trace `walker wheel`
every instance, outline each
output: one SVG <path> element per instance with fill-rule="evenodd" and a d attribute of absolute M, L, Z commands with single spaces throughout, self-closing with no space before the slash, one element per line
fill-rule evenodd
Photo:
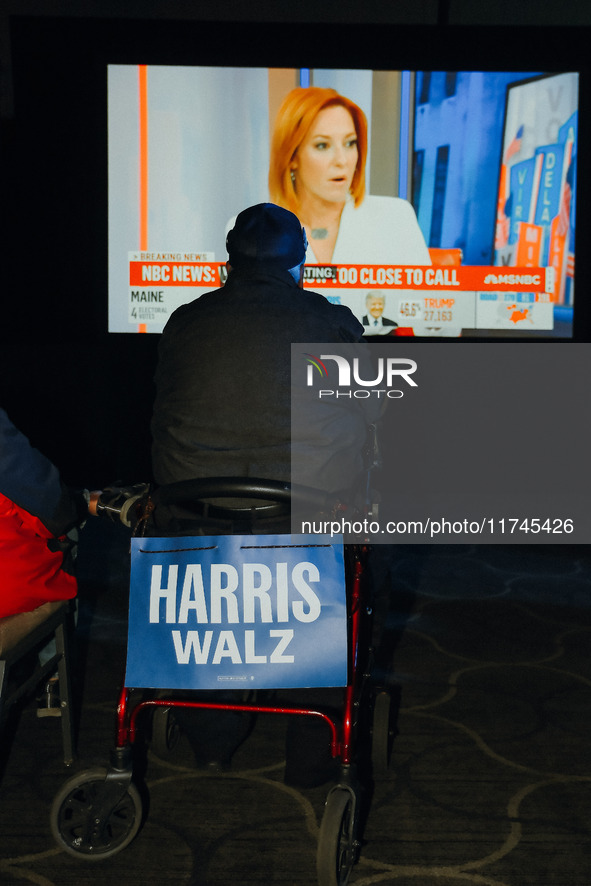
<path fill-rule="evenodd" d="M 66 782 L 54 799 L 50 815 L 51 830 L 55 840 L 61 848 L 72 856 L 99 861 L 117 854 L 131 842 L 139 830 L 142 820 L 142 802 L 137 788 L 131 783 L 118 783 L 116 779 L 107 780 L 107 769 L 95 768 L 78 773 Z"/>
<path fill-rule="evenodd" d="M 328 794 L 320 829 L 317 854 L 317 876 L 319 886 L 346 886 L 359 853 L 359 844 L 356 838 L 357 827 L 356 806 L 354 795 L 348 789 L 337 787 Z"/>
<path fill-rule="evenodd" d="M 180 739 L 182 732 L 181 728 L 174 714 L 174 710 L 170 707 L 157 706 L 154 710 L 152 719 L 151 748 L 157 757 L 166 759 L 176 747 Z"/>
<path fill-rule="evenodd" d="M 372 767 L 374 776 L 383 777 L 388 773 L 396 730 L 393 721 L 393 707 L 390 693 L 381 690 L 375 697 L 373 705 L 371 753 Z"/>

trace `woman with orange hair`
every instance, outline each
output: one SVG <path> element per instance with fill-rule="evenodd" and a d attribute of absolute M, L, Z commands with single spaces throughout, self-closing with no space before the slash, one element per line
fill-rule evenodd
<path fill-rule="evenodd" d="M 300 87 L 290 91 L 279 108 L 272 137 L 269 182 L 270 200 L 296 213 L 306 230 L 309 242 L 307 263 L 356 263 L 431 264 L 427 247 L 412 207 L 407 201 L 399 198 L 365 195 L 365 167 L 367 155 L 367 121 L 364 113 L 356 104 L 333 89 L 316 87 Z"/>

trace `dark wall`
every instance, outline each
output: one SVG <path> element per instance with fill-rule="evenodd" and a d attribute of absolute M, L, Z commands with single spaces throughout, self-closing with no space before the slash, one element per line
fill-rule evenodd
<path fill-rule="evenodd" d="M 4 262 L 3 313 L 0 329 L 0 401 L 15 423 L 58 464 L 69 482 L 93 486 L 120 479 L 127 481 L 146 476 L 149 469 L 149 419 L 157 337 L 107 334 L 107 217 L 105 73 L 103 58 L 109 47 L 117 54 L 117 35 L 108 21 L 15 19 L 11 28 L 14 116 L 2 124 L 2 205 L 6 231 L 3 241 Z M 131 29 L 119 27 L 122 37 Z"/>

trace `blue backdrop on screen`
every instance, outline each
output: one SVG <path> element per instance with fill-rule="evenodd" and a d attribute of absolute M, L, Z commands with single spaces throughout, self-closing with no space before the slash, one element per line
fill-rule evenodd
<path fill-rule="evenodd" d="M 457 247 L 463 249 L 463 263 L 469 265 L 488 264 L 492 258 L 498 178 L 502 149 L 502 141 L 507 84 L 535 76 L 534 72 L 434 72 L 418 72 L 415 111 L 415 172 L 413 186 L 413 202 L 428 245 L 434 247 Z"/>
<path fill-rule="evenodd" d="M 273 536 L 267 535 L 182 538 L 132 538 L 129 628 L 126 686 L 180 689 L 261 688 L 290 688 L 346 685 L 347 674 L 347 623 L 342 539 L 316 536 Z"/>

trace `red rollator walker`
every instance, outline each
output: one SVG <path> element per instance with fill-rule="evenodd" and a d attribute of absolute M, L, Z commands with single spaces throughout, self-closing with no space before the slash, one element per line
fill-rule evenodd
<path fill-rule="evenodd" d="M 337 717 L 319 708 L 267 705 L 257 700 L 232 703 L 181 699 L 168 692 L 165 697 L 148 697 L 125 685 L 121 691 L 116 715 L 116 739 L 108 768 L 94 768 L 79 773 L 66 782 L 54 800 L 51 813 L 51 829 L 59 846 L 74 857 L 98 861 L 111 857 L 125 848 L 139 832 L 144 815 L 141 795 L 133 780 L 133 754 L 139 731 L 146 724 L 147 712 L 152 712 L 152 741 L 165 748 L 174 738 L 174 710 L 178 707 L 314 718 L 324 722 L 330 731 L 330 752 L 339 765 L 339 777 L 328 793 L 319 832 L 317 855 L 318 886 L 345 886 L 360 853 L 361 799 L 365 779 L 378 778 L 387 772 L 393 737 L 391 697 L 387 691 L 374 686 L 370 678 L 371 662 L 372 609 L 368 586 L 367 564 L 368 542 L 363 540 L 344 545 L 347 649 L 346 684 L 342 691 L 342 707 Z M 219 478 L 172 484 L 151 493 L 137 487 L 103 493 L 96 512 L 132 525 L 141 514 L 133 534 L 163 536 L 161 514 L 180 513 L 169 536 L 254 535 L 262 539 L 269 529 L 287 522 L 297 494 L 289 484 L 255 479 Z M 326 497 L 315 503 L 326 513 Z"/>

